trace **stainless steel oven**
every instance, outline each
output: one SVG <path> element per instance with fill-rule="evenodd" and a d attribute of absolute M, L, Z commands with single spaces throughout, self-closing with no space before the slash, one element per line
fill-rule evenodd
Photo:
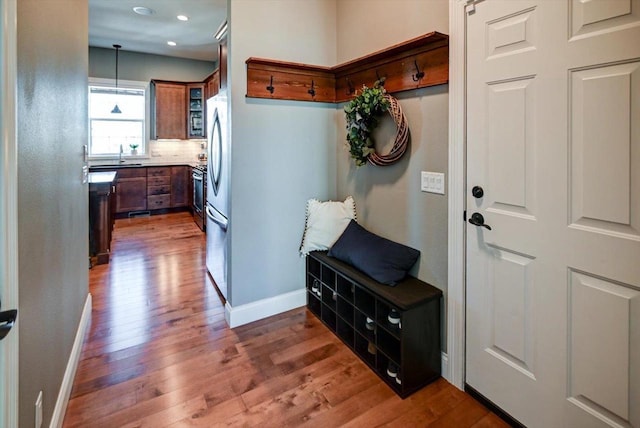
<path fill-rule="evenodd" d="M 204 210 L 204 207 L 206 199 L 206 165 L 199 165 L 192 168 L 193 191 L 193 203 L 192 207 L 194 216 L 194 220 L 201 230 L 205 231 L 206 225 Z"/>

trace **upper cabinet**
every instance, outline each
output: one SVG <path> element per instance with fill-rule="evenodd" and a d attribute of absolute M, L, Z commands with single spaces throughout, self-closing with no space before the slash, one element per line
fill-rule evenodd
<path fill-rule="evenodd" d="M 152 80 L 151 85 L 151 139 L 190 139 L 195 138 L 200 139 L 206 137 L 205 128 L 205 106 L 206 102 L 205 83 L 189 83 Z"/>
<path fill-rule="evenodd" d="M 196 84 L 190 84 L 186 85 L 188 97 L 187 104 L 187 118 L 188 138 L 205 138 L 205 126 L 204 128 L 205 118 L 204 114 L 205 112 L 205 83 L 198 83 Z"/>
<path fill-rule="evenodd" d="M 208 99 L 218 94 L 220 87 L 220 71 L 216 69 L 216 71 L 206 78 L 204 82 L 205 86 L 205 98 Z"/>
<path fill-rule="evenodd" d="M 187 139 L 187 91 L 184 83 L 159 81 L 153 80 L 151 84 L 151 139 Z"/>

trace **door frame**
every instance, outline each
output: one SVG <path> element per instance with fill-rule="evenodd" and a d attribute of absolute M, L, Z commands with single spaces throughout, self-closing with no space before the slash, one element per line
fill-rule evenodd
<path fill-rule="evenodd" d="M 448 273 L 447 306 L 447 371 L 448 381 L 460 389 L 464 389 L 465 377 L 465 320 L 466 302 L 465 297 L 466 275 L 465 262 L 466 224 L 464 220 L 465 203 L 466 151 L 466 9 L 473 6 L 477 0 L 449 0 L 449 107 L 448 138 L 449 150 L 448 169 L 449 173 L 448 188 Z"/>
<path fill-rule="evenodd" d="M 0 208 L 0 232 L 6 239 L 0 247 L 0 280 L 3 285 L 3 309 L 18 308 L 18 227 L 17 190 L 18 186 L 17 159 L 17 0 L 0 0 L 0 50 L 3 54 L 0 59 L 0 85 L 1 89 L 0 108 L 0 120 L 2 132 L 0 136 Z M 0 368 L 3 372 L 1 389 L 5 392 L 0 394 L 0 425 L 10 427 L 18 426 L 19 357 L 18 346 L 19 342 L 18 338 L 19 320 L 2 343 L 12 345 L 1 348 L 3 364 Z"/>

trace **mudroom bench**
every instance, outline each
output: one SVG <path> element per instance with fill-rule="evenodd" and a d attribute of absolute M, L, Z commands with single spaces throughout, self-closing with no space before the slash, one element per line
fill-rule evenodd
<path fill-rule="evenodd" d="M 329 256 L 324 252 L 314 251 L 307 256 L 306 265 L 307 308 L 316 316 L 348 346 L 383 380 L 403 399 L 441 376 L 441 337 L 440 314 L 442 291 L 431 285 L 413 277 L 407 277 L 395 286 L 381 284 L 349 265 Z"/>

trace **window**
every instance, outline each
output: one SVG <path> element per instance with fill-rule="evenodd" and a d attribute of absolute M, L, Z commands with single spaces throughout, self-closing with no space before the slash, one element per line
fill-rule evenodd
<path fill-rule="evenodd" d="M 132 149 L 131 145 L 136 145 L 137 155 L 146 155 L 146 89 L 144 83 L 131 82 L 119 86 L 117 90 L 109 81 L 104 80 L 99 82 L 92 81 L 89 86 L 89 156 L 94 157 L 110 157 L 119 156 L 121 148 L 124 157 L 131 154 Z M 116 104 L 119 108 L 120 113 L 112 113 Z"/>

